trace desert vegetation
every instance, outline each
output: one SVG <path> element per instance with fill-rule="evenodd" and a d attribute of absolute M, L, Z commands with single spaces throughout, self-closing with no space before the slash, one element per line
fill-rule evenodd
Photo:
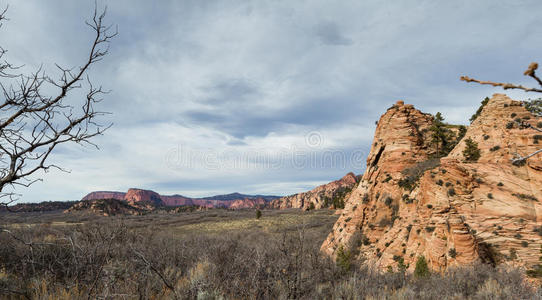
<path fill-rule="evenodd" d="M 526 284 L 523 269 L 498 269 L 485 265 L 449 270 L 443 274 L 430 273 L 424 258 L 419 259 L 414 274 L 409 274 L 403 269 L 384 273 L 361 266 L 356 258 L 355 245 L 344 245 L 335 261 L 321 254 L 318 248 L 338 217 L 332 210 L 315 210 L 304 212 L 297 210 L 264 210 L 259 218 L 254 218 L 254 210 L 231 211 L 222 209 L 175 213 L 158 212 L 140 216 L 97 217 L 84 214 L 38 213 L 3 213 L 4 227 L 10 229 L 0 236 L 0 293 L 6 297 L 16 299 L 90 299 L 307 299 L 364 299 L 368 298 L 425 299 L 454 299 L 461 298 L 484 299 L 530 298 L 542 295 L 540 291 Z"/>

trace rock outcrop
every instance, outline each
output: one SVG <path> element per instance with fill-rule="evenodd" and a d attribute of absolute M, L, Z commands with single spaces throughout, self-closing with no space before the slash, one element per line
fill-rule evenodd
<path fill-rule="evenodd" d="M 300 208 L 305 210 L 312 209 L 318 209 L 339 206 L 342 208 L 345 200 L 349 197 L 352 190 L 358 183 L 357 177 L 353 173 L 349 173 L 340 179 L 317 187 L 310 191 L 287 196 L 274 200 L 270 203 L 270 207 L 278 209 L 295 208 Z"/>
<path fill-rule="evenodd" d="M 444 157 L 436 159 L 429 129 L 434 118 L 400 101 L 389 109 L 379 120 L 371 150 L 367 160 L 367 168 L 359 184 L 346 201 L 345 208 L 321 248 L 326 254 L 335 255 L 339 247 L 345 247 L 367 263 L 382 269 L 406 267 L 413 271 L 418 256 L 425 256 L 432 270 L 444 270 L 451 266 L 462 265 L 480 261 L 496 264 L 501 263 L 529 266 L 539 263 L 541 245 L 542 225 L 542 154 L 530 158 L 525 165 L 515 166 L 510 162 L 516 153 L 525 155 L 533 152 L 539 148 L 537 131 L 519 125 L 521 120 L 534 126 L 538 126 L 542 118 L 532 114 L 519 101 L 515 101 L 501 94 L 495 94 L 483 108 L 480 114 L 468 128 L 465 137 Z M 477 143 L 481 155 L 477 162 L 466 162 L 463 153 L 468 137 Z"/>
<path fill-rule="evenodd" d="M 131 205 L 122 200 L 114 199 L 94 199 L 90 200 L 83 200 L 75 204 L 65 211 L 67 213 L 78 213 L 76 212 L 84 213 L 88 213 L 106 216 L 123 215 L 139 215 L 145 212 L 147 210 L 142 207 Z"/>

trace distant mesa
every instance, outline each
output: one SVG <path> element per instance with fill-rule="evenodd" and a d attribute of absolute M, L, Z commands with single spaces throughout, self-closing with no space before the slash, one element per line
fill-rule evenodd
<path fill-rule="evenodd" d="M 279 196 L 259 195 L 247 195 L 238 193 L 234 193 L 201 198 L 192 198 L 179 195 L 161 195 L 151 190 L 140 189 L 134 188 L 130 188 L 126 193 L 122 192 L 108 191 L 101 191 L 91 192 L 81 200 L 114 199 L 124 201 L 130 205 L 142 207 L 149 209 L 153 207 L 168 206 L 197 206 L 209 208 L 225 208 L 236 209 L 264 207 L 271 201 L 280 198 Z"/>

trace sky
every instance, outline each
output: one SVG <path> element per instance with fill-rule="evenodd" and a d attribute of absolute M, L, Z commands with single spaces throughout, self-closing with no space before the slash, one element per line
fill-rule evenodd
<path fill-rule="evenodd" d="M 386 109 L 400 99 L 430 113 L 442 112 L 447 122 L 466 124 L 483 98 L 503 90 L 461 82 L 458 77 L 465 75 L 480 79 L 513 82 L 534 86 L 534 82 L 521 75 L 531 61 L 541 62 L 542 24 L 540 1 L 317 1 L 199 1 L 110 1 L 97 1 L 99 9 L 107 6 L 106 21 L 118 28 L 118 36 L 111 42 L 109 55 L 89 71 L 91 81 L 110 90 L 98 108 L 111 113 L 101 118 L 102 123 L 113 123 L 112 127 L 94 141 L 99 147 L 68 145 L 57 148 L 50 161 L 67 169 L 69 173 L 53 170 L 37 176 L 44 179 L 28 188 L 17 188 L 21 202 L 80 199 L 88 192 L 99 190 L 125 191 L 132 187 L 151 189 L 162 194 L 179 194 L 195 197 L 236 192 L 251 194 L 287 195 L 312 189 L 316 186 L 339 178 L 349 172 L 362 174 L 375 128 L 375 122 Z M 41 65 L 51 76 L 58 75 L 54 64 L 75 67 L 85 60 L 92 40 L 92 32 L 83 22 L 92 16 L 94 1 L 53 0 L 49 1 L 27 0 L 23 1 L 2 1 L 1 6 L 9 5 L 7 20 L 0 29 L 2 47 L 8 50 L 6 60 L 24 66 L 20 71 L 30 73 Z M 506 91 L 514 99 L 526 99 L 537 95 Z M 81 103 L 76 92 L 69 101 Z"/>

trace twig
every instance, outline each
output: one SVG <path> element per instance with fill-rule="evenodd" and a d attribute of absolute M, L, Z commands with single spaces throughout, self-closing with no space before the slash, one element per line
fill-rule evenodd
<path fill-rule="evenodd" d="M 520 89 L 526 92 L 535 92 L 542 93 L 542 89 L 536 88 L 530 88 L 510 83 L 503 83 L 488 81 L 483 81 L 468 77 L 469 76 L 460 76 L 460 80 L 468 82 L 475 82 L 484 85 L 491 85 L 495 87 L 500 86 L 505 90 L 510 89 Z M 535 72 L 538 67 L 538 63 L 534 62 L 529 65 L 527 69 L 524 73 L 525 76 L 529 76 L 536 80 L 541 87 L 542 85 L 542 80 L 537 76 Z"/>
<path fill-rule="evenodd" d="M 152 271 L 158 275 L 163 282 L 166 287 L 174 293 L 174 295 L 175 299 L 179 299 L 179 297 L 173 285 L 167 281 L 163 274 L 159 271 L 146 259 L 144 255 L 131 247 L 133 252 L 149 267 Z"/>
<path fill-rule="evenodd" d="M 535 92 L 542 93 L 542 89 L 525 87 L 521 85 L 517 85 L 510 83 L 501 83 L 489 81 L 483 81 L 468 77 L 469 76 L 462 76 L 461 75 L 460 80 L 468 82 L 475 82 L 484 85 L 491 85 L 495 87 L 499 86 L 504 87 L 502 88 L 506 90 L 509 89 L 520 89 L 525 91 L 526 92 Z"/>
<path fill-rule="evenodd" d="M 526 156 L 522 157 L 520 156 L 516 153 L 517 158 L 515 158 L 511 160 L 512 164 L 517 165 L 521 165 L 529 158 L 537 154 L 542 152 L 542 149 L 540 149 Z"/>

